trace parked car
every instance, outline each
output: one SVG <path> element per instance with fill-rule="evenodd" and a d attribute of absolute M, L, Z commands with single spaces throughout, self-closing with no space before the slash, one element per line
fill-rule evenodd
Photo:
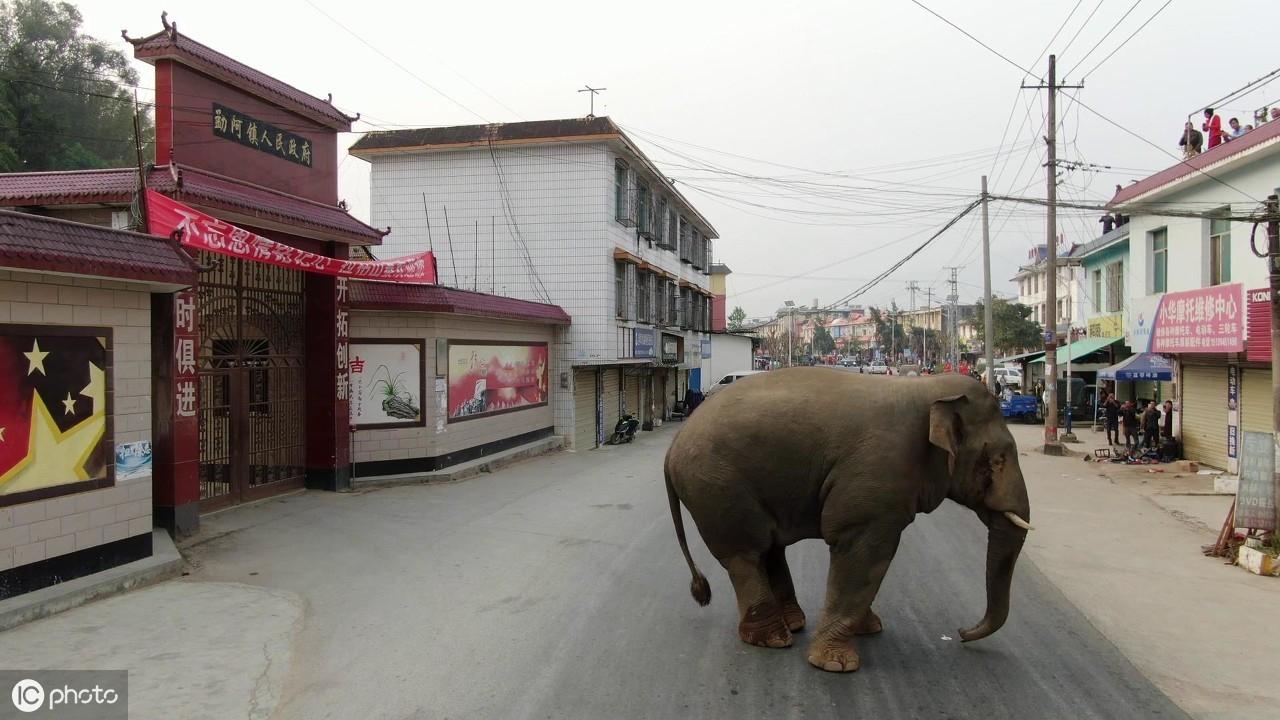
<path fill-rule="evenodd" d="M 1016 368 L 998 367 L 995 370 L 995 378 L 1002 386 L 1006 385 L 1010 385 L 1021 388 L 1023 381 L 1022 371 Z"/>
<path fill-rule="evenodd" d="M 866 366 L 865 371 L 868 374 L 879 374 L 886 375 L 890 372 L 888 366 L 882 362 L 877 361 Z"/>
<path fill-rule="evenodd" d="M 740 371 L 727 374 L 709 388 L 706 393 L 706 397 L 710 397 L 713 394 L 736 381 L 752 375 L 759 374 L 766 371 L 750 370 L 752 371 Z"/>

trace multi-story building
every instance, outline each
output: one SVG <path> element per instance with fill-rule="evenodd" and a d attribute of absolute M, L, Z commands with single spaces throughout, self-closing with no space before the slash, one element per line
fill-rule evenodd
<path fill-rule="evenodd" d="M 1080 263 L 1079 281 L 1083 286 L 1080 290 L 1082 319 L 1089 338 L 1120 337 L 1125 334 L 1126 284 L 1126 269 L 1129 250 L 1129 226 L 1125 224 L 1111 230 L 1093 241 L 1080 246 L 1074 251 L 1072 258 Z"/>
<path fill-rule="evenodd" d="M 1110 206 L 1130 217 L 1125 274 L 1128 308 L 1125 331 L 1128 344 L 1136 353 L 1151 352 L 1175 358 L 1173 382 L 1152 387 L 1149 399 L 1175 398 L 1184 454 L 1190 458 L 1234 471 L 1239 461 L 1244 431 L 1271 432 L 1273 399 L 1270 372 L 1269 296 L 1266 263 L 1251 253 L 1253 223 L 1237 219 L 1255 213 L 1280 184 L 1280 122 L 1273 121 L 1117 191 Z M 1178 210 L 1191 212 L 1191 216 L 1176 216 Z"/>
<path fill-rule="evenodd" d="M 1047 327 L 1050 320 L 1056 319 L 1056 327 L 1069 322 L 1075 327 L 1079 304 L 1078 268 L 1063 260 L 1071 256 L 1074 247 L 1059 251 L 1059 259 L 1056 313 L 1046 308 L 1048 279 L 1047 274 L 1047 248 L 1041 243 L 1028 252 L 1029 263 L 1021 267 L 1010 280 L 1018 285 L 1018 295 L 1017 302 L 1032 308 L 1031 320 Z"/>
<path fill-rule="evenodd" d="M 382 254 L 389 257 L 435 249 L 442 283 L 560 305 L 572 316 L 572 326 L 557 332 L 552 360 L 552 381 L 570 392 L 553 395 L 554 427 L 576 448 L 591 448 L 603 440 L 622 413 L 639 414 L 645 427 L 666 418 L 688 387 L 698 388 L 703 360 L 710 354 L 712 241 L 719 237 L 715 229 L 610 118 L 588 118 L 376 132 L 364 136 L 350 151 L 371 164 L 371 218 L 374 226 L 395 228 L 394 238 L 383 243 Z"/>

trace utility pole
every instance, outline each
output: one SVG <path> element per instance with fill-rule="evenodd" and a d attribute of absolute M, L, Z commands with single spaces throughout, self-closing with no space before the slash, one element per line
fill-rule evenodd
<path fill-rule="evenodd" d="M 950 277 L 948 281 L 950 288 L 950 292 L 946 299 L 950 310 L 947 326 L 949 335 L 948 350 L 953 367 L 958 371 L 959 367 L 958 330 L 958 288 L 957 267 L 949 267 Z"/>
<path fill-rule="evenodd" d="M 1056 182 L 1057 159 L 1056 154 L 1056 98 L 1058 90 L 1065 88 L 1079 88 L 1083 86 L 1063 86 L 1058 84 L 1056 78 L 1056 55 L 1049 55 L 1047 85 L 1021 86 L 1048 90 L 1046 123 L 1047 129 L 1046 141 L 1047 149 L 1046 176 L 1047 198 L 1047 243 L 1046 276 L 1048 280 L 1046 288 L 1046 325 L 1045 330 L 1046 400 L 1044 440 L 1044 453 L 1051 455 L 1063 455 L 1063 449 L 1058 437 L 1057 365 L 1056 360 L 1057 343 L 1056 328 L 1058 316 L 1057 301 L 1057 226 L 1056 207 L 1057 201 Z"/>
<path fill-rule="evenodd" d="M 984 350 L 987 370 L 986 377 L 987 387 L 990 392 L 995 393 L 993 313 L 992 304 L 990 245 L 989 232 L 987 176 L 983 175 L 981 179 L 982 205 L 982 227 L 984 278 Z"/>
<path fill-rule="evenodd" d="M 924 362 L 923 364 L 927 365 L 927 325 L 925 330 L 922 334 L 922 354 Z M 931 315 L 933 287 L 930 287 L 926 289 L 927 300 L 926 301 L 926 310 L 930 311 L 928 315 Z M 939 331 L 941 328 L 941 321 L 939 324 Z"/>
<path fill-rule="evenodd" d="M 920 289 L 917 281 L 912 280 L 907 282 L 906 290 L 908 290 L 910 298 L 910 315 L 913 321 L 912 333 L 914 333 L 916 316 L 915 317 L 916 304 L 915 300 L 917 291 Z M 908 338 L 907 346 L 912 346 L 915 344 Z M 912 349 L 914 353 L 914 347 Z M 922 343 L 923 346 L 923 338 Z"/>
<path fill-rule="evenodd" d="M 1276 341 L 1280 330 L 1280 196 L 1272 194 L 1267 199 L 1268 269 L 1271 298 L 1271 330 L 1273 409 L 1273 446 L 1275 462 L 1273 477 L 1273 500 L 1280 498 L 1280 344 Z M 1280 532 L 1280 501 L 1276 505 L 1276 516 L 1273 533 Z"/>

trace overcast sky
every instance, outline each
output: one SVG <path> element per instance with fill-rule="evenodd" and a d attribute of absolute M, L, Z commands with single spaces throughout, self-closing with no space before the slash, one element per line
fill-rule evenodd
<path fill-rule="evenodd" d="M 332 92 L 336 106 L 366 119 L 356 129 L 452 125 L 581 116 L 588 112 L 583 84 L 609 88 L 597 101 L 596 114 L 608 114 L 632 134 L 720 232 L 714 255 L 731 268 L 729 306 L 741 305 L 751 316 L 769 315 L 788 298 L 800 304 L 837 302 L 898 261 L 976 197 L 981 174 L 992 175 L 992 191 L 1044 196 L 1043 92 L 1018 89 L 1041 79 L 1048 61 L 1039 55 L 1061 26 L 1050 50 L 1059 54 L 1060 80 L 1074 84 L 1087 74 L 1079 101 L 1160 148 L 1124 132 L 1063 95 L 1061 158 L 1111 166 L 1112 170 L 1066 173 L 1061 193 L 1068 200 L 1106 200 L 1115 187 L 1172 164 L 1185 116 L 1277 68 L 1280 58 L 1268 33 L 1246 29 L 1280 27 L 1280 3 L 1270 0 L 1203 3 L 1157 0 L 921 0 L 925 4 L 1035 75 L 1029 77 L 909 0 L 875 2 L 549 2 L 423 3 L 323 0 L 279 0 L 259 3 L 134 0 L 81 1 L 87 32 L 129 51 L 118 32 L 139 36 L 158 31 L 163 8 L 185 34 L 320 97 Z M 945 266 L 959 265 L 959 297 L 967 303 L 981 294 L 980 225 L 975 211 L 855 303 L 908 305 L 907 280 L 939 296 L 947 295 Z M 992 205 L 993 290 L 1012 295 L 1010 278 L 1032 245 L 1046 238 L 1042 208 Z M 341 165 L 341 192 L 359 218 L 368 219 L 368 165 L 349 157 Z M 1097 211 L 1063 215 L 1060 230 L 1070 242 L 1088 241 L 1100 233 Z M 1222 109 L 1244 122 L 1253 109 L 1280 98 L 1278 81 Z M 1106 57 L 1153 15 L 1155 19 L 1111 57 Z M 151 66 L 140 65 L 143 87 L 152 86 Z"/>

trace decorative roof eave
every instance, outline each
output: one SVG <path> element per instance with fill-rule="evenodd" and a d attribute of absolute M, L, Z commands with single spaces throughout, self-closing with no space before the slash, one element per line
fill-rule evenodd
<path fill-rule="evenodd" d="M 139 38 L 128 37 L 127 30 L 121 30 L 122 37 L 134 47 L 135 58 L 152 64 L 159 59 L 174 60 L 231 85 L 250 92 L 267 101 L 339 132 L 350 132 L 352 123 L 359 119 L 359 115 L 349 116 L 334 107 L 330 100 L 323 100 L 235 60 L 185 35 L 179 35 L 176 21 L 168 22 L 166 12 L 161 15 L 163 29 L 151 35 Z"/>
<path fill-rule="evenodd" d="M 358 280 L 350 284 L 351 309 L 361 311 L 419 312 L 454 314 L 551 325 L 570 325 L 572 319 L 560 306 L 435 285 L 426 286 Z"/>

